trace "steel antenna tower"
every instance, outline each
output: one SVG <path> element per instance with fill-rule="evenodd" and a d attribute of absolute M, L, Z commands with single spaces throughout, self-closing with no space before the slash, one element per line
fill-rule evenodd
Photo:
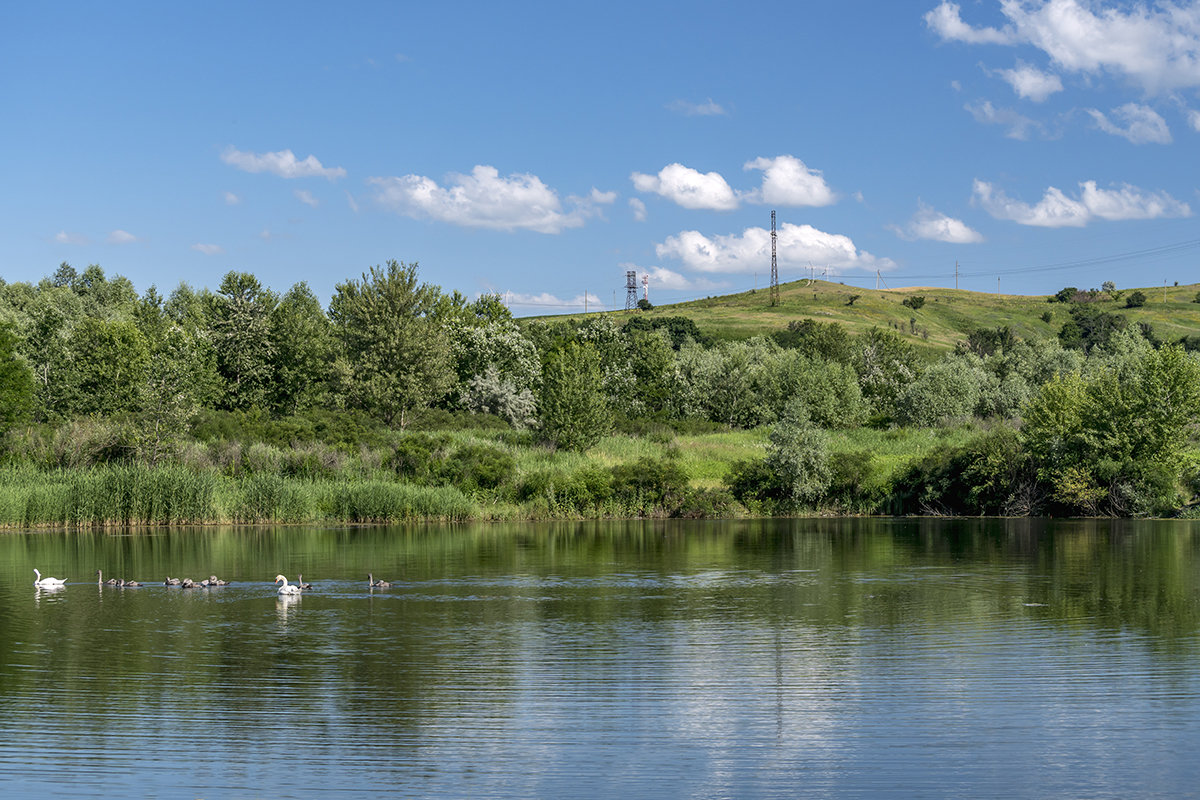
<path fill-rule="evenodd" d="M 771 216 L 771 279 L 770 290 L 771 306 L 777 306 L 779 302 L 778 269 L 777 264 L 777 244 L 776 221 L 776 212 L 772 209 Z"/>
<path fill-rule="evenodd" d="M 637 274 L 635 270 L 628 270 L 626 273 L 626 284 L 627 294 L 625 306 L 625 310 L 629 311 L 635 309 L 637 305 Z"/>

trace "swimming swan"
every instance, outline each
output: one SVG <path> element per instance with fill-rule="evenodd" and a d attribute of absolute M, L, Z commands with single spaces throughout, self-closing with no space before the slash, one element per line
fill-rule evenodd
<path fill-rule="evenodd" d="M 298 595 L 301 593 L 301 589 L 295 585 L 289 585 L 285 576 L 281 574 L 275 578 L 275 583 L 282 581 L 282 585 L 277 592 L 281 595 Z"/>
<path fill-rule="evenodd" d="M 303 581 L 302 574 L 298 574 L 297 586 L 302 590 L 308 590 L 312 589 L 311 583 L 306 583 Z"/>
<path fill-rule="evenodd" d="M 377 581 L 373 579 L 373 574 L 369 573 L 368 577 L 369 579 L 369 588 L 390 588 L 392 584 L 381 579 Z"/>
<path fill-rule="evenodd" d="M 36 579 L 33 585 L 39 588 L 50 588 L 65 586 L 65 580 L 52 577 L 43 578 L 39 570 L 34 568 Z"/>
<path fill-rule="evenodd" d="M 98 577 L 98 585 L 105 585 L 118 586 L 121 582 L 115 578 L 111 578 L 106 581 L 103 580 L 102 574 L 101 570 L 97 569 L 96 573 Z"/>

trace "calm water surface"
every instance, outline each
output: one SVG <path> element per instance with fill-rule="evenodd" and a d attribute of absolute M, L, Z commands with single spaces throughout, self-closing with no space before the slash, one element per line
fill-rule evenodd
<path fill-rule="evenodd" d="M 1200 530 L 1187 522 L 792 521 L 637 523 L 364 529 L 213 529 L 110 535 L 40 533 L 0 535 L 0 796 L 56 793 L 68 797 L 314 797 L 366 792 L 408 797 L 697 797 L 1183 797 L 1200 793 Z M 314 584 L 299 600 L 281 601 L 270 581 L 278 571 Z M 224 588 L 184 590 L 161 585 L 166 576 L 200 578 L 214 573 L 233 582 Z M 138 590 L 96 586 L 95 569 L 148 583 Z M 37 591 L 32 568 L 70 581 L 60 592 Z M 366 573 L 395 582 L 390 590 L 368 590 Z"/>

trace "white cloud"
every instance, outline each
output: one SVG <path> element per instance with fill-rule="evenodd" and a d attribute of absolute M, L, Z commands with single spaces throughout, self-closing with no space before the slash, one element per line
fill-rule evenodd
<path fill-rule="evenodd" d="M 502 300 L 510 307 L 542 309 L 542 313 L 553 313 L 549 310 L 569 311 L 573 310 L 604 311 L 606 307 L 598 296 L 590 292 L 582 293 L 568 299 L 562 299 L 551 293 L 528 294 L 512 291 L 500 293 Z"/>
<path fill-rule="evenodd" d="M 558 233 L 567 228 L 579 227 L 594 210 L 586 203 L 566 213 L 556 193 L 533 174 L 514 174 L 502 179 L 494 166 L 477 165 L 470 175 L 450 174 L 446 188 L 426 176 L 370 177 L 367 182 L 376 187 L 375 198 L 379 203 L 405 216 L 424 218 L 466 226 L 508 231 L 522 229 L 545 233 Z"/>
<path fill-rule="evenodd" d="M 264 228 L 258 235 L 259 238 L 265 241 L 269 241 L 273 238 L 275 238 L 271 231 L 268 229 Z"/>
<path fill-rule="evenodd" d="M 679 259 L 690 269 L 710 273 L 750 273 L 770 269 L 770 231 L 763 228 L 747 228 L 741 236 L 721 235 L 710 238 L 697 231 L 684 231 L 655 246 L 658 257 Z M 810 226 L 785 223 L 777 232 L 777 260 L 781 266 L 797 268 L 812 264 L 840 269 L 891 269 L 896 265 L 888 258 L 878 258 L 867 252 L 858 250 L 849 237 L 824 232 Z"/>
<path fill-rule="evenodd" d="M 1002 126 L 1008 129 L 1005 135 L 1010 138 L 1026 141 L 1030 138 L 1031 133 L 1035 132 L 1040 133 L 1044 130 L 1040 123 L 1023 115 L 1011 109 L 994 107 L 989 100 L 963 106 L 967 111 L 971 113 L 977 122 Z"/>
<path fill-rule="evenodd" d="M 223 192 L 224 202 L 228 205 L 235 205 L 240 204 L 241 200 L 240 196 L 230 191 Z"/>
<path fill-rule="evenodd" d="M 116 229 L 109 233 L 106 239 L 107 243 L 117 245 L 131 244 L 140 241 L 139 238 L 128 232 L 120 229 Z"/>
<path fill-rule="evenodd" d="M 824 179 L 820 171 L 808 168 L 800 159 L 790 155 L 784 155 L 771 159 L 761 157 L 746 163 L 744 170 L 762 170 L 764 174 L 761 189 L 747 195 L 747 199 L 753 202 L 791 206 L 825 206 L 836 202 L 836 196 Z"/>
<path fill-rule="evenodd" d="M 660 266 L 642 267 L 632 263 L 624 263 L 619 265 L 623 273 L 628 270 L 635 270 L 639 275 L 639 286 L 641 286 L 640 279 L 642 275 L 649 275 L 649 285 L 651 290 L 658 289 L 680 291 L 706 291 L 726 287 L 727 283 L 714 281 L 704 278 L 695 279 L 687 277 L 680 273 Z"/>
<path fill-rule="evenodd" d="M 694 103 L 682 100 L 676 100 L 666 106 L 669 110 L 689 116 L 709 116 L 724 115 L 728 112 L 710 98 L 703 103 Z"/>
<path fill-rule="evenodd" d="M 231 145 L 221 155 L 221 161 L 242 170 L 253 173 L 268 172 L 283 178 L 323 177 L 332 180 L 346 176 L 346 169 L 339 167 L 325 168 L 316 157 L 311 155 L 301 161 L 289 150 L 259 154 L 239 151 Z"/>
<path fill-rule="evenodd" d="M 79 233 L 62 230 L 54 236 L 55 242 L 60 244 L 79 245 L 85 245 L 90 244 L 90 240 L 86 235 Z"/>
<path fill-rule="evenodd" d="M 1096 109 L 1087 109 L 1099 128 L 1104 132 L 1125 138 L 1134 144 L 1145 144 L 1149 143 L 1168 144 L 1172 141 L 1172 136 L 1165 120 L 1150 107 L 1133 103 L 1128 103 L 1111 110 L 1113 117 L 1124 123 L 1124 127 L 1110 120 L 1108 116 Z"/>
<path fill-rule="evenodd" d="M 738 197 L 723 177 L 717 172 L 702 173 L 678 163 L 673 163 L 661 169 L 656 176 L 633 172 L 630 178 L 638 191 L 658 194 L 687 209 L 732 210 L 739 206 Z"/>
<path fill-rule="evenodd" d="M 347 190 L 345 193 L 348 205 L 352 211 L 356 214 L 358 213 L 360 209 L 357 201 L 351 193 Z"/>
<path fill-rule="evenodd" d="M 199 243 L 191 245 L 191 249 L 206 255 L 222 255 L 225 251 L 221 246 L 214 244 L 208 244 Z"/>
<path fill-rule="evenodd" d="M 635 221 L 642 222 L 646 221 L 647 217 L 647 210 L 644 202 L 637 198 L 630 198 L 628 202 L 633 214 Z"/>
<path fill-rule="evenodd" d="M 1080 196 L 1076 198 L 1069 197 L 1056 187 L 1049 187 L 1041 200 L 1034 206 L 1012 199 L 988 183 L 977 179 L 973 188 L 973 199 L 995 218 L 1013 221 L 1025 225 L 1043 227 L 1083 227 L 1096 218 L 1113 221 L 1191 216 L 1191 210 L 1187 204 L 1176 200 L 1165 192 L 1146 192 L 1134 186 L 1123 184 L 1113 189 L 1100 189 L 1093 180 L 1080 183 Z"/>
<path fill-rule="evenodd" d="M 1039 103 L 1044 101 L 1052 94 L 1063 91 L 1063 85 L 1060 77 L 1055 74 L 1044 72 L 1032 66 L 1019 62 L 1015 68 L 995 71 L 997 74 L 1010 84 L 1018 96 Z"/>
<path fill-rule="evenodd" d="M 1179 89 L 1200 87 L 1200 11 L 1194 2 L 1182 4 L 1162 0 L 1151 7 L 1139 2 L 1106 8 L 1090 0 L 1000 0 L 1001 11 L 1009 23 L 1002 28 L 974 28 L 962 20 L 958 4 L 946 0 L 925 15 L 926 24 L 944 39 L 974 44 L 986 43 L 1031 45 L 1039 49 L 1062 70 L 1090 75 L 1110 73 L 1126 78 L 1152 94 Z"/>
<path fill-rule="evenodd" d="M 1001 30 L 991 27 L 973 28 L 961 19 L 959 4 L 944 0 L 941 4 L 924 15 L 925 23 L 944 39 L 972 44 L 1009 44 L 1013 42 L 1013 34 L 1011 30 Z"/>
<path fill-rule="evenodd" d="M 309 190 L 294 190 L 293 193 L 297 200 L 309 206 L 314 208 L 318 206 L 319 202 Z"/>
<path fill-rule="evenodd" d="M 891 226 L 891 229 L 903 238 L 911 240 L 922 239 L 959 244 L 978 243 L 984 241 L 984 237 L 960 220 L 948 216 L 922 203 L 914 216 L 905 226 Z"/>

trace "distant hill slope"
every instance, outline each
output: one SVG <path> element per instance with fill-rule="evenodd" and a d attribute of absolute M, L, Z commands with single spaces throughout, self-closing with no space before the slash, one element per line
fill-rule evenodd
<path fill-rule="evenodd" d="M 1050 297 L 994 294 L 933 287 L 917 287 L 875 290 L 822 281 L 803 280 L 780 284 L 780 303 L 772 308 L 768 289 L 654 307 L 650 311 L 608 312 L 619 319 L 630 312 L 652 317 L 680 315 L 690 317 L 704 333 L 717 339 L 741 339 L 782 330 L 793 320 L 808 318 L 825 322 L 836 321 L 857 334 L 876 326 L 899 331 L 918 347 L 931 353 L 950 350 L 972 330 L 1007 325 L 1021 338 L 1055 338 L 1068 316 L 1069 303 L 1049 302 Z M 1124 315 L 1132 322 L 1149 322 L 1162 340 L 1173 341 L 1188 335 L 1200 335 L 1200 303 L 1195 303 L 1200 284 L 1139 289 L 1147 296 L 1144 307 L 1125 308 L 1126 299 L 1137 289 L 1124 289 L 1116 300 L 1103 293 L 1094 301 L 1101 310 Z M 925 298 L 919 310 L 904 305 L 904 301 L 915 296 Z M 541 319 L 581 318 L 578 314 Z M 1049 311 L 1049 321 L 1042 318 Z"/>

